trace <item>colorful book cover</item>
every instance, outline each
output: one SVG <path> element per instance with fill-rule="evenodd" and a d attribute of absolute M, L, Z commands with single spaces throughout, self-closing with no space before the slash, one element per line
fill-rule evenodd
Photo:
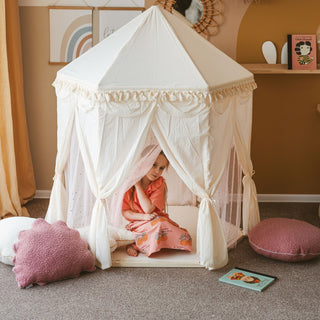
<path fill-rule="evenodd" d="M 315 34 L 288 34 L 287 38 L 288 40 L 288 69 L 299 70 L 313 70 L 317 69 L 317 42 Z"/>
<path fill-rule="evenodd" d="M 253 290 L 260 291 L 260 292 L 266 288 L 272 283 L 276 280 L 276 277 L 244 269 L 240 268 L 234 268 L 226 274 L 219 279 L 219 281 L 230 284 L 234 285 Z"/>

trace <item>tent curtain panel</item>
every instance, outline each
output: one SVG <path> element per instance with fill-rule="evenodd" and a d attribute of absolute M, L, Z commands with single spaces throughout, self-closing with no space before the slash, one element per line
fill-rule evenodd
<path fill-rule="evenodd" d="M 217 269 L 227 264 L 227 247 L 219 217 L 212 199 L 220 179 L 228 157 L 232 139 L 232 131 L 218 130 L 213 122 L 215 117 L 219 117 L 219 127 L 229 127 L 231 119 L 231 109 L 227 111 L 222 115 L 216 115 L 213 109 L 209 108 L 204 112 L 200 112 L 196 115 L 182 118 L 159 110 L 156 116 L 156 120 L 153 124 L 155 134 L 170 162 L 178 174 L 192 192 L 202 199 L 200 205 L 199 211 L 197 239 L 197 249 L 200 259 L 200 264 L 210 269 Z M 216 157 L 216 163 L 213 164 L 212 156 L 220 145 L 224 147 L 219 149 L 219 157 Z"/>
<path fill-rule="evenodd" d="M 256 189 L 255 184 L 252 178 L 253 174 L 254 174 L 252 162 L 250 158 L 250 152 L 251 130 L 252 112 L 252 94 L 250 95 L 241 95 L 238 100 L 239 102 L 235 111 L 234 136 L 235 145 L 241 166 L 244 174 L 243 181 L 243 231 L 244 235 L 248 235 L 248 233 L 260 220 Z"/>
<path fill-rule="evenodd" d="M 0 2 L 0 108 L 0 218 L 9 215 L 19 216 L 23 215 L 28 216 L 27 209 L 20 206 L 32 199 L 35 193 L 35 182 L 29 144 L 24 102 L 20 32 L 18 1 L 2 0 Z"/>
<path fill-rule="evenodd" d="M 122 185 L 132 166 L 137 160 L 146 139 L 153 113 L 153 108 L 147 109 L 150 111 L 140 111 L 146 109 L 143 104 L 141 110 L 137 112 L 136 116 L 124 117 L 111 113 L 107 113 L 107 108 L 97 108 L 85 109 L 81 106 L 86 104 L 72 95 L 67 95 L 58 100 L 58 119 L 64 112 L 65 108 L 73 109 L 66 112 L 68 120 L 64 116 L 64 121 L 58 129 L 58 151 L 56 163 L 56 176 L 46 218 L 49 223 L 58 220 L 67 221 L 67 196 L 63 180 L 63 171 L 67 163 L 72 135 L 72 129 L 73 117 L 79 146 L 90 188 L 96 199 L 91 218 L 88 242 L 91 250 L 97 259 L 97 265 L 103 269 L 111 267 L 111 259 L 108 238 L 106 199 L 116 191 Z"/>

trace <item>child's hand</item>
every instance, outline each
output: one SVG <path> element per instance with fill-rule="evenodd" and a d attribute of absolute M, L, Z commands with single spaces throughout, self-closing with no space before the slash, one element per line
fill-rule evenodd
<path fill-rule="evenodd" d="M 139 180 L 135 185 L 135 186 L 137 190 L 140 186 L 141 188 L 141 180 Z"/>
<path fill-rule="evenodd" d="M 145 218 L 144 220 L 151 220 L 156 217 L 156 213 L 151 213 L 149 214 L 144 214 Z"/>

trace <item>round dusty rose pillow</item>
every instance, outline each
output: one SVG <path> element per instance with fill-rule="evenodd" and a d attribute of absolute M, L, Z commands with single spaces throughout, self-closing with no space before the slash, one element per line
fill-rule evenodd
<path fill-rule="evenodd" d="M 271 218 L 262 221 L 249 231 L 249 242 L 252 248 L 258 253 L 267 257 L 279 260 L 291 262 L 310 260 L 320 255 L 320 228 L 303 221 L 293 219 L 281 218 Z"/>

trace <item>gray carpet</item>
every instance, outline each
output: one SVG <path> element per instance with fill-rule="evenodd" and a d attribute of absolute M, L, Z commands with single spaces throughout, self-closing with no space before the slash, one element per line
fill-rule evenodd
<path fill-rule="evenodd" d="M 114 268 L 83 274 L 78 278 L 61 281 L 42 286 L 35 286 L 29 289 L 18 289 L 12 267 L 0 263 L 0 274 L 1 280 L 0 295 L 2 299 L 0 307 L 0 320 L 19 319 L 184 319 L 237 319 L 241 320 L 250 319 L 313 320 L 320 319 L 320 259 L 299 263 L 286 263 L 265 258 L 255 253 L 245 238 L 237 247 L 229 252 L 229 264 L 221 270 L 210 271 L 200 268 Z M 219 282 L 218 278 L 236 266 L 278 276 L 278 280 L 262 293 L 229 285 Z M 273 217 L 284 217 L 302 219 L 319 227 L 318 212 L 318 204 L 287 204 L 261 203 L 260 207 L 262 219 Z M 35 200 L 27 206 L 32 216 L 41 217 L 47 205 L 47 200 Z"/>

